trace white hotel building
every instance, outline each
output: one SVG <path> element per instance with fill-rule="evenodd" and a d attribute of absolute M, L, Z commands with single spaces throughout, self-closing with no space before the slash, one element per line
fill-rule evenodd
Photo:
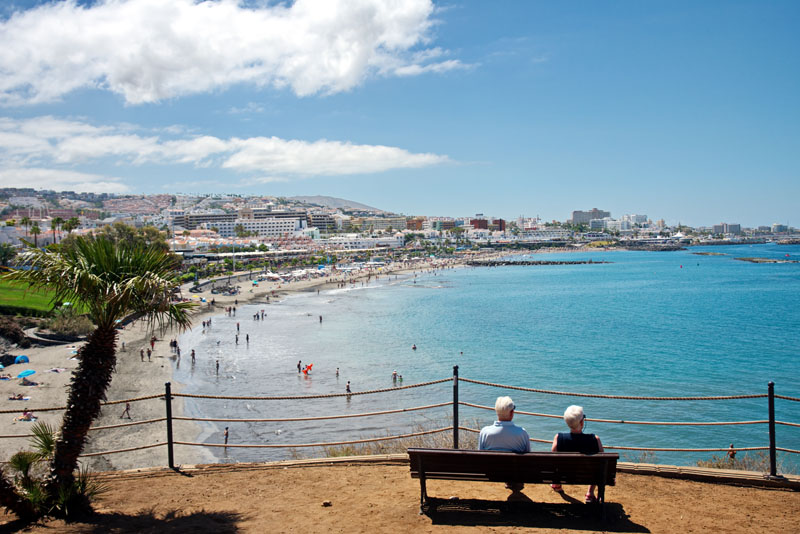
<path fill-rule="evenodd" d="M 203 223 L 199 226 L 206 229 L 217 228 L 219 235 L 224 238 L 232 237 L 236 236 L 236 226 L 241 225 L 246 232 L 255 232 L 258 237 L 279 237 L 287 235 L 292 236 L 306 229 L 306 220 L 295 218 L 265 218 L 261 219 L 236 219 L 232 221 L 219 221 L 211 223 Z"/>
<path fill-rule="evenodd" d="M 328 239 L 316 242 L 328 250 L 361 250 L 379 248 L 398 248 L 404 246 L 404 239 L 403 234 L 398 234 L 390 236 L 374 237 L 365 237 L 358 234 L 347 234 L 334 236 Z"/>

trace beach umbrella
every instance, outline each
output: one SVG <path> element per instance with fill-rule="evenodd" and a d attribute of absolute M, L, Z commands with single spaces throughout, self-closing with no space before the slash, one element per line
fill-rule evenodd
<path fill-rule="evenodd" d="M 25 355 L 20 355 L 15 358 L 14 364 L 24 363 L 29 363 L 29 358 Z"/>
<path fill-rule="evenodd" d="M 37 371 L 30 369 L 22 371 L 18 374 L 17 378 L 23 378 L 32 375 L 36 373 L 36 372 Z"/>

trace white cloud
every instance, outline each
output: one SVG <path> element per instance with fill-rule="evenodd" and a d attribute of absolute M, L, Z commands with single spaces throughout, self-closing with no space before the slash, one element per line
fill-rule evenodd
<path fill-rule="evenodd" d="M 20 169 L 25 167 L 70 166 L 91 163 L 122 165 L 156 164 L 161 165 L 188 164 L 196 167 L 226 169 L 251 176 L 256 180 L 281 181 L 312 176 L 376 173 L 396 169 L 425 167 L 451 162 L 447 156 L 428 153 L 413 153 L 401 148 L 381 145 L 360 145 L 347 142 L 323 140 L 311 141 L 282 139 L 275 137 L 234 138 L 226 139 L 205 135 L 184 134 L 165 139 L 157 135 L 139 135 L 133 125 L 97 127 L 78 121 L 47 116 L 21 120 L 0 117 L 0 169 Z"/>
<path fill-rule="evenodd" d="M 305 175 L 337 175 L 381 172 L 392 169 L 425 167 L 446 162 L 446 157 L 433 154 L 414 154 L 400 148 L 374 145 L 356 145 L 334 141 L 321 140 L 314 142 L 259 137 L 246 139 L 232 139 L 231 146 L 236 150 L 222 165 L 222 167 L 243 171 L 259 171 L 280 174 Z"/>
<path fill-rule="evenodd" d="M 67 190 L 79 192 L 112 193 L 126 193 L 131 189 L 118 178 L 86 173 L 64 170 L 41 168 L 21 168 L 17 169 L 0 169 L 0 183 L 4 187 L 26 188 L 31 187 L 38 189 Z"/>
<path fill-rule="evenodd" d="M 446 53 L 438 48 L 426 48 L 434 22 L 432 0 L 298 0 L 292 3 L 246 5 L 236 0 L 102 0 L 90 6 L 79 5 L 73 0 L 46 4 L 15 14 L 0 24 L 0 106 L 53 101 L 78 88 L 101 88 L 122 95 L 128 104 L 138 104 L 215 90 L 239 83 L 290 89 L 300 96 L 347 91 L 372 75 L 409 75 L 450 70 L 464 66 L 457 60 L 438 61 Z"/>

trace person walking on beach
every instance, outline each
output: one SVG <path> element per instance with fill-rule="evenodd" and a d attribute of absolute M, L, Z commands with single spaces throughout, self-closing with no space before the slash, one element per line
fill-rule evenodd
<path fill-rule="evenodd" d="M 237 333 L 240 331 L 240 324 L 238 321 L 236 325 Z"/>
<path fill-rule="evenodd" d="M 335 376 L 338 377 L 339 377 L 339 367 L 337 367 L 336 370 Z"/>
<path fill-rule="evenodd" d="M 219 372 L 219 360 L 216 360 L 216 373 L 218 376 Z"/>
<path fill-rule="evenodd" d="M 142 362 L 144 362 L 144 348 L 140 349 L 140 357 Z"/>
<path fill-rule="evenodd" d="M 223 435 L 224 439 L 224 445 L 226 445 L 228 444 L 229 434 L 229 428 L 227 427 L 225 427 Z"/>
<path fill-rule="evenodd" d="M 192 363 L 195 363 L 195 358 L 196 356 L 195 351 L 193 348 L 191 351 L 191 359 Z"/>
<path fill-rule="evenodd" d="M 246 342 L 249 346 L 249 334 L 246 334 Z"/>
<path fill-rule="evenodd" d="M 349 394 L 353 392 L 351 392 L 350 381 L 347 381 L 346 388 L 346 393 Z"/>
<path fill-rule="evenodd" d="M 298 375 L 301 372 L 302 368 L 301 361 L 299 360 L 297 364 Z"/>
<path fill-rule="evenodd" d="M 130 410 L 130 403 L 126 402 L 125 408 L 122 414 L 121 414 L 120 418 L 124 418 L 127 416 L 128 419 L 131 419 Z"/>
<path fill-rule="evenodd" d="M 147 349 L 147 354 L 148 362 L 152 361 L 151 360 L 152 349 Z"/>

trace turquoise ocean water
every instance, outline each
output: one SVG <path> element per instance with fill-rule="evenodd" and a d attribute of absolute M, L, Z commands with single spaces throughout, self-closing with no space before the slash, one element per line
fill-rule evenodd
<path fill-rule="evenodd" d="M 185 393 L 249 396 L 342 393 L 348 379 L 354 391 L 392 387 L 391 372 L 397 370 L 406 385 L 451 376 L 456 364 L 462 377 L 530 388 L 596 394 L 644 396 L 706 396 L 767 393 L 767 382 L 775 381 L 777 394 L 800 398 L 800 264 L 753 264 L 732 259 L 748 256 L 800 259 L 800 246 L 767 245 L 698 247 L 676 252 L 603 252 L 535 255 L 531 259 L 591 260 L 613 262 L 604 265 L 522 266 L 453 269 L 424 274 L 385 278 L 363 286 L 296 295 L 279 303 L 240 306 L 235 317 L 217 316 L 206 333 L 199 325 L 179 339 L 184 356 L 174 375 Z M 597 399 L 505 390 L 460 382 L 460 400 L 490 406 L 499 394 L 511 394 L 519 410 L 560 415 L 568 404 L 581 404 L 590 418 L 650 421 L 737 421 L 767 419 L 767 399 L 665 402 Z M 417 425 L 446 426 L 452 410 L 441 408 L 429 411 L 340 420 L 270 423 L 206 423 L 199 439 L 219 444 L 223 427 L 230 426 L 231 443 L 279 444 L 345 440 L 409 432 Z M 232 418 L 306 417 L 369 412 L 451 401 L 452 383 L 374 395 L 306 401 L 272 401 L 188 400 L 187 416 Z M 767 426 L 681 427 L 622 425 L 590 422 L 586 430 L 600 435 L 605 445 L 682 448 L 767 446 Z M 286 449 L 229 449 L 214 449 L 223 461 L 256 461 L 290 457 Z M 565 429 L 562 420 L 519 415 L 515 420 L 535 438 L 551 440 L 554 434 Z M 656 452 L 655 462 L 688 465 L 712 453 Z M 493 412 L 461 406 L 460 424 L 473 427 L 491 423 Z M 800 450 L 800 428 L 777 426 L 777 446 Z M 800 422 L 800 403 L 777 399 L 777 420 Z M 297 375 L 297 360 L 315 364 L 309 376 Z M 254 321 L 252 315 L 264 308 L 267 320 Z M 179 462 L 190 452 L 184 446 L 175 453 Z M 198 352 L 195 366 L 187 356 L 193 347 Z M 797 455 L 786 455 L 787 463 L 800 465 Z M 638 459 L 638 452 L 618 451 L 630 459 Z M 699 256 L 692 252 L 716 252 L 724 256 Z M 234 343 L 237 321 L 241 328 L 239 344 Z M 304 454 L 319 455 L 319 450 L 309 449 Z M 220 360 L 219 376 L 213 362 Z"/>

